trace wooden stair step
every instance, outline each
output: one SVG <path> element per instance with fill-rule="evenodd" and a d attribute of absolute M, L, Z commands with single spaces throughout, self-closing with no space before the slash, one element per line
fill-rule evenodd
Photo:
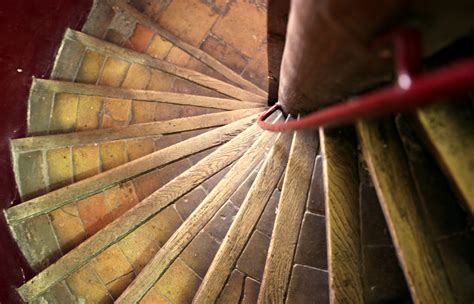
<path fill-rule="evenodd" d="M 422 213 L 420 204 L 403 148 L 394 123 L 392 119 L 388 118 L 380 121 L 361 121 L 356 124 L 363 152 L 376 188 L 379 199 L 396 248 L 400 263 L 403 270 L 414 302 L 455 302 L 454 296 L 449 283 L 446 271 L 442 266 L 441 258 L 431 237 L 427 223 Z"/>
<path fill-rule="evenodd" d="M 261 103 L 256 103 L 229 99 L 178 93 L 131 89 L 127 89 L 96 85 L 41 79 L 34 79 L 32 85 L 28 102 L 28 111 L 27 122 L 29 135 L 38 135 L 51 133 L 66 132 L 98 128 L 107 128 L 132 124 L 149 122 L 209 113 L 224 110 L 234 110 L 261 107 Z"/>
<path fill-rule="evenodd" d="M 359 206 L 359 188 L 357 150 L 354 130 L 350 128 L 343 129 L 320 130 L 324 163 L 325 199 L 327 223 L 329 276 L 331 295 L 331 301 L 340 302 L 348 301 L 358 303 L 364 303 L 361 276 L 362 267 Z"/>
<path fill-rule="evenodd" d="M 261 232 L 256 232 L 256 227 L 286 167 L 289 152 L 291 145 L 292 133 L 284 133 L 279 136 L 259 172 L 225 238 L 216 255 L 193 300 L 194 303 L 215 303 L 224 288 L 227 281 L 234 269 L 245 248 L 253 234 L 257 233 L 255 237 L 256 239 Z M 253 261 L 253 269 L 258 262 Z M 256 256 L 246 257 L 255 260 Z M 255 242 L 262 243 L 261 238 Z"/>
<path fill-rule="evenodd" d="M 209 148 L 216 147 L 230 140 L 252 123 L 255 119 L 249 118 L 183 141 L 161 150 L 137 160 L 84 180 L 41 196 L 5 210 L 5 216 L 9 222 L 12 233 L 28 262 L 35 270 L 39 270 L 49 265 L 72 246 L 94 232 L 99 228 L 98 224 L 109 222 L 156 190 L 210 152 Z M 189 160 L 181 157 L 193 155 Z M 78 216 L 83 217 L 82 222 Z M 82 215 L 81 210 L 86 213 Z M 84 222 L 85 227 L 81 228 Z M 91 212 L 91 216 L 86 215 Z"/>
<path fill-rule="evenodd" d="M 474 255 L 474 234 L 470 228 L 469 219 L 469 211 L 463 209 L 458 199 L 451 189 L 448 178 L 442 174 L 433 157 L 429 156 L 429 150 L 422 143 L 416 132 L 417 124 L 406 116 L 398 115 L 396 119 L 397 128 L 407 156 L 409 169 L 420 200 L 420 208 L 433 241 L 440 256 L 451 287 L 457 303 L 466 303 L 474 299 L 474 269 L 468 266 Z"/>
<path fill-rule="evenodd" d="M 310 185 L 313 168 L 318 149 L 318 133 L 313 130 L 309 131 L 295 131 L 293 139 L 288 164 L 284 177 L 284 181 L 278 211 L 273 229 L 273 232 L 262 281 L 258 298 L 258 303 L 285 303 L 287 292 L 293 266 L 293 262 L 300 230 L 306 207 L 307 195 Z"/>
<path fill-rule="evenodd" d="M 117 303 L 134 303 L 140 301 L 155 286 L 162 284 L 165 279 L 170 276 L 167 271 L 170 269 L 181 269 L 185 267 L 181 261 L 180 256 L 187 247 L 193 240 L 206 226 L 219 210 L 228 200 L 249 174 L 253 171 L 263 155 L 267 147 L 274 141 L 276 134 L 269 132 L 265 132 L 247 151 L 235 164 L 232 168 L 212 191 L 208 194 L 204 200 L 185 222 L 181 226 L 158 252 L 155 256 L 132 283 L 124 292 L 117 301 Z M 180 287 L 183 280 L 192 284 L 196 277 L 189 277 L 189 281 L 178 276 L 177 279 L 181 281 Z M 188 288 L 183 288 L 176 289 L 174 293 L 184 293 L 189 292 Z M 184 294 L 175 296 L 181 298 Z"/>
<path fill-rule="evenodd" d="M 77 49 L 75 56 L 84 56 L 75 77 L 62 77 L 59 71 L 52 74 L 57 79 L 86 83 L 101 83 L 108 82 L 110 77 L 116 77 L 123 74 L 120 80 L 122 88 L 144 88 L 153 89 L 149 84 L 152 73 L 161 78 L 160 83 L 165 79 L 169 82 L 176 78 L 183 79 L 197 85 L 239 100 L 265 103 L 267 99 L 230 84 L 195 71 L 140 53 L 127 49 L 74 30 L 68 29 L 65 35 L 58 55 L 55 64 L 54 70 L 71 69 L 70 62 L 73 50 Z M 68 62 L 68 66 L 63 67 L 64 61 Z"/>
<path fill-rule="evenodd" d="M 99 254 L 125 237 L 167 208 L 175 201 L 204 182 L 210 177 L 232 163 L 244 154 L 248 148 L 263 133 L 257 126 L 253 125 L 233 139 L 223 145 L 213 153 L 206 157 L 177 177 L 169 182 L 114 221 L 83 242 L 77 247 L 62 257 L 55 263 L 51 265 L 18 289 L 20 296 L 26 301 L 33 300 L 55 284 L 65 279 Z"/>
<path fill-rule="evenodd" d="M 137 51 L 146 53 L 158 59 L 171 60 L 166 57 L 167 53 L 163 48 L 169 52 L 174 46 L 179 49 L 200 62 L 212 70 L 208 74 L 211 76 L 217 72 L 226 79 L 239 86 L 247 90 L 263 97 L 267 97 L 267 93 L 263 90 L 211 56 L 204 51 L 178 38 L 160 26 L 149 17 L 139 11 L 125 1 L 118 1 L 112 0 L 103 2 L 95 8 L 98 12 L 91 12 L 87 23 L 84 25 L 83 32 L 115 43 L 119 45 L 132 48 Z M 104 22 L 103 17 L 104 11 L 107 11 L 108 18 L 108 22 Z M 160 45 L 162 49 L 158 53 L 155 49 L 154 45 Z M 92 25 L 99 23 L 100 27 Z M 177 62 L 178 65 L 186 63 Z"/>
<path fill-rule="evenodd" d="M 451 180 L 453 185 L 462 198 L 465 205 L 471 216 L 474 215 L 474 168 L 472 165 L 474 162 L 474 112 L 472 106 L 472 102 L 466 100 L 454 103 L 435 104 L 425 108 L 416 111 L 416 117 L 420 130 L 424 135 L 426 140 L 431 147 L 434 155 L 437 159 L 446 174 Z"/>
<path fill-rule="evenodd" d="M 218 127 L 261 112 L 264 109 L 245 109 L 176 119 L 166 121 L 137 124 L 126 127 L 85 131 L 73 133 L 39 136 L 11 140 L 11 146 L 16 179 L 20 195 L 23 199 L 34 197 L 34 193 L 39 193 L 45 190 L 44 188 L 53 190 L 66 185 L 97 173 L 109 170 L 159 149 L 155 144 L 163 141 L 163 137 L 167 135 L 195 131 L 206 131 L 214 127 Z M 41 184 L 31 178 L 30 155 L 37 155 L 43 165 L 41 172 L 45 178 L 45 183 Z M 86 169 L 80 170 L 83 162 Z"/>
<path fill-rule="evenodd" d="M 97 175 L 71 185 L 46 194 L 12 207 L 5 211 L 6 217 L 9 223 L 20 222 L 29 218 L 51 211 L 71 202 L 83 198 L 136 176 L 179 159 L 219 145 L 230 140 L 237 134 L 243 131 L 255 121 L 256 117 L 251 116 L 195 137 L 190 138 L 167 148 L 158 151 L 123 165 Z"/>

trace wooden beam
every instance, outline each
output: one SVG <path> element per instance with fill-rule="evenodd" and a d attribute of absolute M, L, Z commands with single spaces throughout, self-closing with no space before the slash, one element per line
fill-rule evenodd
<path fill-rule="evenodd" d="M 341 129 L 321 129 L 320 132 L 323 161 L 326 218 L 330 293 L 331 303 L 364 303 L 363 288 L 361 275 L 362 271 L 361 241 L 359 215 L 359 186 L 357 148 L 354 128 L 348 127 Z"/>
<path fill-rule="evenodd" d="M 194 95 L 179 93 L 131 89 L 127 89 L 104 86 L 64 81 L 41 79 L 34 79 L 31 90 L 33 92 L 38 92 L 45 91 L 57 93 L 64 93 L 93 96 L 102 96 L 102 97 L 126 99 L 141 101 L 156 102 L 171 104 L 211 108 L 225 110 L 233 110 L 262 107 L 261 102 L 239 101 L 233 99 L 221 98 L 198 95 Z"/>
<path fill-rule="evenodd" d="M 5 214 L 7 221 L 11 224 L 22 221 L 35 216 L 46 213 L 59 208 L 69 203 L 74 202 L 109 188 L 119 183 L 184 157 L 219 145 L 232 139 L 234 136 L 247 128 L 255 121 L 256 117 L 253 116 L 191 138 L 169 147 L 160 150 L 125 164 L 83 180 L 22 203 L 5 210 Z"/>
<path fill-rule="evenodd" d="M 49 149 L 98 143 L 142 137 L 146 137 L 169 134 L 220 126 L 228 124 L 249 116 L 260 113 L 265 109 L 263 108 L 247 109 L 208 114 L 198 116 L 186 117 L 164 121 L 136 124 L 124 127 L 113 128 L 92 130 L 70 133 L 52 135 L 38 136 L 14 139 L 11 142 L 12 153 L 24 152 L 42 149 Z"/>
<path fill-rule="evenodd" d="M 309 131 L 295 131 L 294 136 L 282 190 L 278 211 L 273 229 L 272 237 L 268 253 L 262 282 L 258 299 L 258 303 L 284 303 L 288 287 L 291 271 L 293 264 L 293 260 L 301 224 L 303 217 L 315 159 L 318 151 L 318 132 L 314 130 Z"/>
<path fill-rule="evenodd" d="M 212 176 L 241 157 L 263 132 L 258 126 L 253 125 L 236 137 L 162 187 L 131 209 L 58 260 L 29 281 L 16 290 L 25 302 L 32 301 L 44 292 L 82 267 L 107 248 L 116 243 L 145 223 L 159 212 Z M 240 171 L 240 168 L 233 171 Z"/>
<path fill-rule="evenodd" d="M 366 160 L 395 246 L 397 250 L 400 263 L 415 303 L 455 303 L 445 272 L 441 268 L 442 263 L 435 246 L 430 237 L 430 232 L 421 212 L 417 195 L 410 173 L 403 148 L 392 118 L 378 121 L 360 121 L 356 124 L 364 156 Z"/>
<path fill-rule="evenodd" d="M 266 103 L 266 98 L 247 91 L 235 86 L 206 75 L 186 68 L 180 67 L 168 62 L 154 58 L 148 55 L 136 52 L 96 38 L 74 30 L 68 29 L 65 35 L 64 39 L 74 41 L 80 43 L 89 49 L 99 52 L 107 56 L 118 57 L 127 61 L 146 66 L 175 76 L 190 81 L 199 85 L 216 91 L 239 100 L 244 100 L 254 102 Z"/>
<path fill-rule="evenodd" d="M 193 303 L 215 303 L 218 298 L 247 243 L 263 212 L 286 167 L 286 166 L 291 145 L 292 133 L 288 132 L 280 135 L 259 172 L 226 236 L 215 257 L 194 298 Z"/>
<path fill-rule="evenodd" d="M 173 35 L 161 27 L 149 17 L 141 13 L 126 2 L 122 0 L 109 0 L 109 2 L 114 9 L 117 9 L 136 19 L 140 23 L 150 28 L 159 35 L 183 50 L 193 57 L 202 62 L 228 79 L 238 85 L 247 90 L 265 98 L 268 96 L 267 92 L 263 90 L 251 82 L 247 80 L 202 50 L 187 43 Z"/>
<path fill-rule="evenodd" d="M 431 146 L 435 156 L 446 174 L 451 180 L 456 189 L 462 198 L 471 215 L 474 215 L 474 111 L 470 102 L 465 102 L 461 103 L 455 103 L 435 104 L 429 107 L 421 109 L 416 112 L 416 118 L 423 134 Z"/>
<path fill-rule="evenodd" d="M 186 247 L 205 226 L 212 218 L 259 163 L 267 148 L 273 141 L 276 137 L 276 133 L 265 132 L 235 164 L 232 168 L 213 190 L 209 193 L 203 201 L 174 234 L 170 238 L 167 242 L 158 252 L 116 301 L 116 303 L 135 303 L 139 302 L 161 277 Z"/>

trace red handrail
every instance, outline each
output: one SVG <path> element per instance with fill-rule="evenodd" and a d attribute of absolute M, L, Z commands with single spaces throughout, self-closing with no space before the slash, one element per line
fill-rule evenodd
<path fill-rule="evenodd" d="M 453 100 L 442 98 L 458 93 L 464 92 L 474 88 L 474 57 L 459 61 L 431 72 L 415 75 L 421 65 L 421 46 L 419 34 L 412 30 L 401 30 L 394 35 L 394 42 L 397 79 L 396 83 L 384 88 L 345 101 L 314 112 L 299 119 L 276 124 L 265 123 L 266 118 L 277 110 L 282 110 L 281 106 L 277 104 L 273 106 L 266 112 L 259 117 L 258 122 L 259 126 L 266 130 L 275 131 L 293 130 L 311 128 L 317 128 L 323 126 L 334 126 L 353 122 L 358 119 L 375 117 L 390 113 L 407 111 L 436 102 L 445 102 Z"/>

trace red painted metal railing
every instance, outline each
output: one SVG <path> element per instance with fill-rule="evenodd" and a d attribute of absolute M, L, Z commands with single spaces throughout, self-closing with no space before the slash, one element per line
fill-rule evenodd
<path fill-rule="evenodd" d="M 474 88 L 474 58 L 465 59 L 427 73 L 417 74 L 421 67 L 421 41 L 419 33 L 410 29 L 403 29 L 390 36 L 393 37 L 395 64 L 397 79 L 395 83 L 387 87 L 348 100 L 311 113 L 299 119 L 276 124 L 266 123 L 265 119 L 277 110 L 283 111 L 282 107 L 277 103 L 259 117 L 258 123 L 263 129 L 271 131 L 280 131 L 333 126 L 350 123 L 358 119 L 381 116 L 389 113 L 409 111 L 436 102 L 444 102 L 453 100 L 442 98 L 456 94 L 461 93 Z"/>

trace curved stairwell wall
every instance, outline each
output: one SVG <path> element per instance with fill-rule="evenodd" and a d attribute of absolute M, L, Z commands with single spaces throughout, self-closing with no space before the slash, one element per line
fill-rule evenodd
<path fill-rule="evenodd" d="M 40 1 L 20 0 L 5 0 L 0 2 L 0 36 L 2 40 L 0 48 L 0 64 L 2 71 L 0 75 L 0 173 L 0 209 L 4 209 L 19 202 L 10 161 L 9 138 L 25 137 L 26 125 L 26 115 L 27 101 L 32 77 L 47 77 L 51 72 L 55 55 L 62 39 L 65 29 L 69 27 L 79 30 L 84 22 L 92 5 L 92 0 L 83 0 L 79 1 L 69 0 L 44 0 Z M 18 300 L 14 288 L 23 282 L 32 276 L 32 272 L 23 260 L 14 243 L 10 238 L 8 229 L 2 218 L 0 228 L 0 259 L 2 263 L 0 274 L 0 303 L 10 303 Z"/>

